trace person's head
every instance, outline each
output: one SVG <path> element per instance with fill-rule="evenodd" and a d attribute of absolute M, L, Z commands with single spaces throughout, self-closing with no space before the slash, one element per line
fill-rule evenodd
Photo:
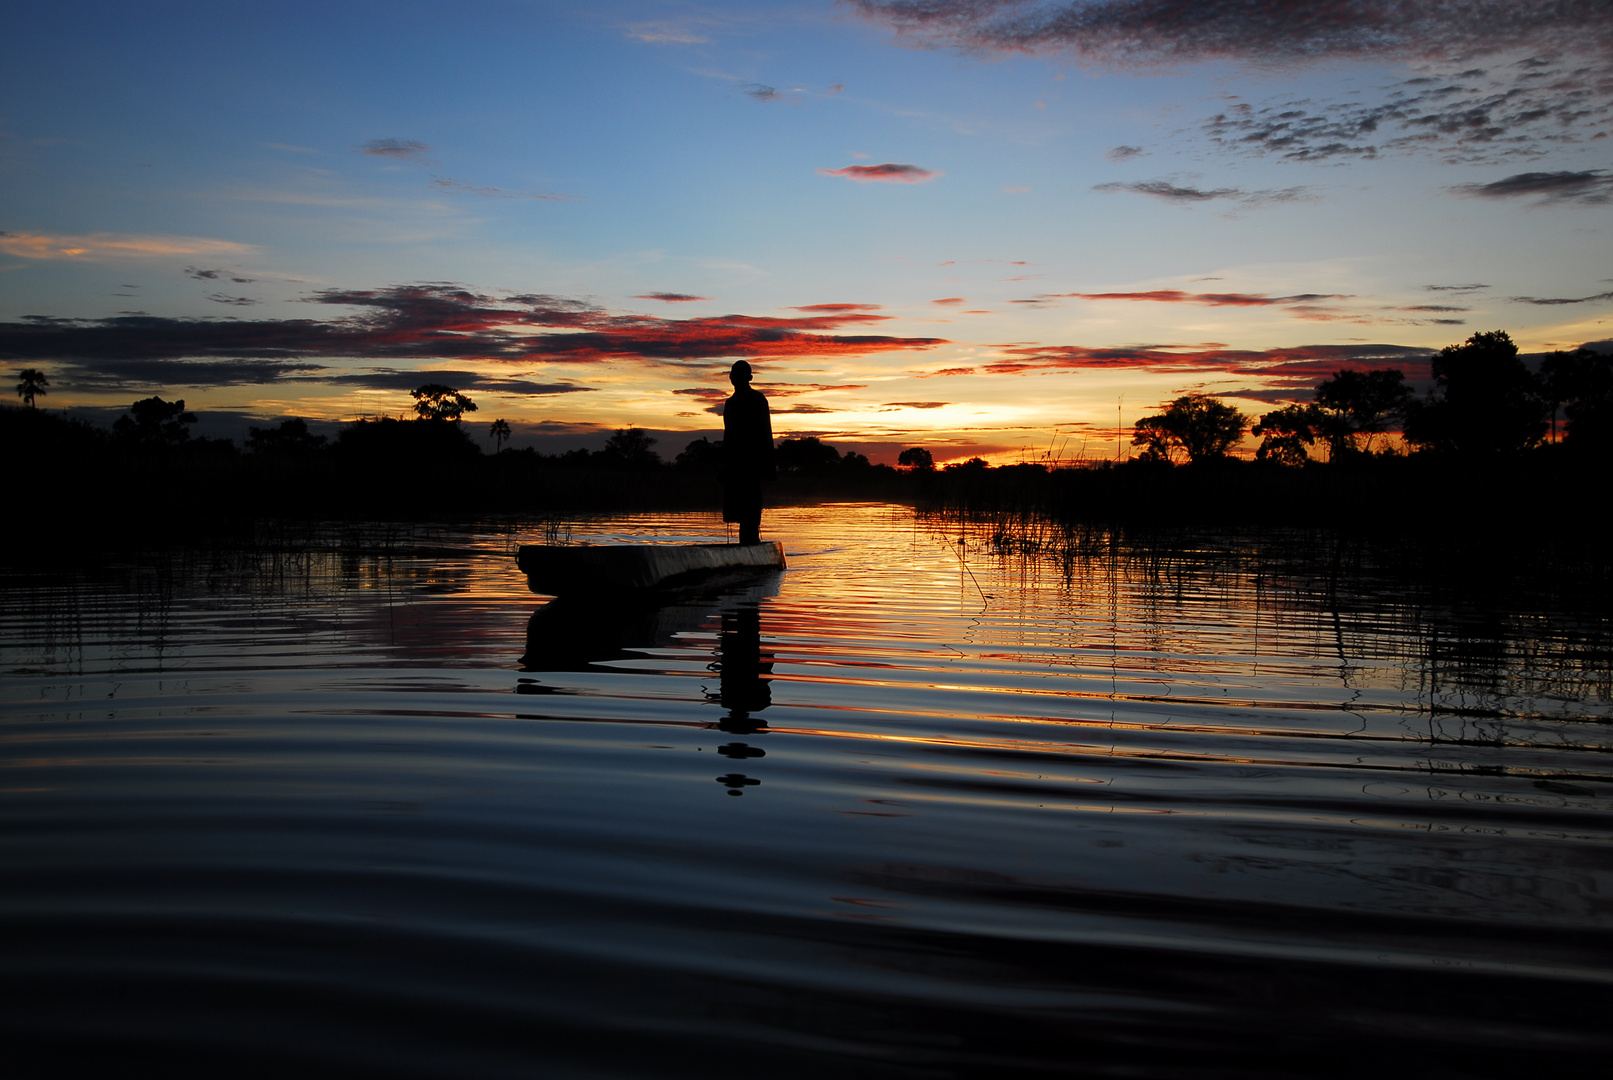
<path fill-rule="evenodd" d="M 752 368 L 746 360 L 738 360 L 730 368 L 730 380 L 736 388 L 748 386 L 752 379 Z"/>

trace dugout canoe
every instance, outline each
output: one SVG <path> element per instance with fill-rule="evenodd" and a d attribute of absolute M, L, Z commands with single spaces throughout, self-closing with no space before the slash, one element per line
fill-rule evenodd
<path fill-rule="evenodd" d="M 735 583 L 785 569 L 783 545 L 774 541 L 748 544 L 527 545 L 519 547 L 516 562 L 534 593 L 556 596 L 599 594 L 675 592 Z"/>

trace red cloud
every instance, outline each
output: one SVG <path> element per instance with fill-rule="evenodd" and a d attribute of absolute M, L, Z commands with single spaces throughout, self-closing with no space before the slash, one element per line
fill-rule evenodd
<path fill-rule="evenodd" d="M 261 320 L 176 319 L 142 315 L 93 320 L 49 319 L 0 324 L 0 357 L 78 361 L 84 368 L 110 371 L 119 364 L 139 363 L 155 371 L 164 362 L 225 356 L 245 368 L 261 368 L 269 380 L 312 358 L 359 358 L 375 360 L 475 360 L 532 363 L 640 359 L 677 362 L 737 357 L 853 356 L 899 349 L 923 349 L 946 343 L 944 339 L 832 333 L 839 328 L 883 320 L 865 312 L 836 312 L 789 318 L 731 315 L 679 320 L 632 314 L 614 314 L 582 301 L 542 294 L 496 299 L 443 283 L 372 290 L 324 290 L 308 299 L 315 304 L 359 308 L 361 313 L 329 319 Z"/>
<path fill-rule="evenodd" d="M 958 305 L 967 302 L 967 298 L 961 297 L 950 297 L 933 300 L 932 304 L 943 305 Z"/>
<path fill-rule="evenodd" d="M 1108 348 L 1023 346 L 1004 350 L 1009 358 L 985 366 L 990 374 L 1021 374 L 1037 371 L 1102 369 L 1158 369 L 1250 375 L 1297 380 L 1313 380 L 1344 369 L 1362 371 L 1389 366 L 1401 367 L 1414 380 L 1426 375 L 1429 350 L 1396 345 L 1374 344 L 1366 345 L 1311 345 L 1256 351 L 1227 349 L 1216 346 L 1191 347 L 1143 346 Z"/>
<path fill-rule="evenodd" d="M 819 174 L 844 177 L 859 182 L 883 182 L 916 183 L 925 182 L 942 174 L 910 164 L 885 163 L 871 166 L 852 165 L 839 169 L 818 169 Z"/>
<path fill-rule="evenodd" d="M 828 314 L 881 310 L 883 305 L 856 303 L 825 303 L 820 304 L 790 307 L 788 310 Z"/>

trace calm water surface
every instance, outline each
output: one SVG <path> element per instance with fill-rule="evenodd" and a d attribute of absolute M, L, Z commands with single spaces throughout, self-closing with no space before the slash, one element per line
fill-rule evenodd
<path fill-rule="evenodd" d="M 534 597 L 513 565 L 513 543 L 542 540 L 541 530 L 419 530 L 394 548 L 181 556 L 50 578 L 11 573 L 0 582 L 0 911 L 4 1041 L 27 1076 L 93 1060 L 282 1073 L 293 1069 L 410 1075 L 1302 1076 L 1328 1073 L 1460 1076 L 1596 1068 L 1613 1048 L 1613 710 L 1606 615 L 1451 604 L 1383 569 L 1324 575 L 1326 538 L 1119 547 L 1065 560 L 1015 556 L 891 506 L 770 511 L 790 569 L 756 585 L 655 608 L 591 610 Z M 570 543 L 721 537 L 711 515 L 659 515 L 559 527 Z"/>

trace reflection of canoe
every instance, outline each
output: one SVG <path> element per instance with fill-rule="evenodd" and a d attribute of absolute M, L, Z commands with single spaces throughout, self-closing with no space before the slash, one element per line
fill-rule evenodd
<path fill-rule="evenodd" d="M 519 547 L 516 563 L 527 576 L 530 589 L 537 593 L 557 596 L 650 591 L 675 591 L 688 588 L 701 588 L 741 581 L 785 568 L 783 546 L 775 541 L 750 545 L 716 544 L 564 546 L 532 545 Z"/>
<path fill-rule="evenodd" d="M 605 598 L 578 594 L 560 597 L 540 606 L 529 620 L 522 670 L 530 672 L 579 670 L 621 659 L 642 657 L 649 650 L 679 647 L 685 634 L 718 632 L 720 649 L 723 630 L 735 611 L 748 610 L 754 623 L 759 600 L 778 595 L 781 576 L 775 572 L 757 577 L 747 586 L 718 587 L 709 592 L 693 590 L 674 595 L 648 591 Z M 759 630 L 751 636 L 757 639 L 750 652 L 760 653 Z M 749 667 L 754 670 L 760 661 L 753 658 Z"/>

